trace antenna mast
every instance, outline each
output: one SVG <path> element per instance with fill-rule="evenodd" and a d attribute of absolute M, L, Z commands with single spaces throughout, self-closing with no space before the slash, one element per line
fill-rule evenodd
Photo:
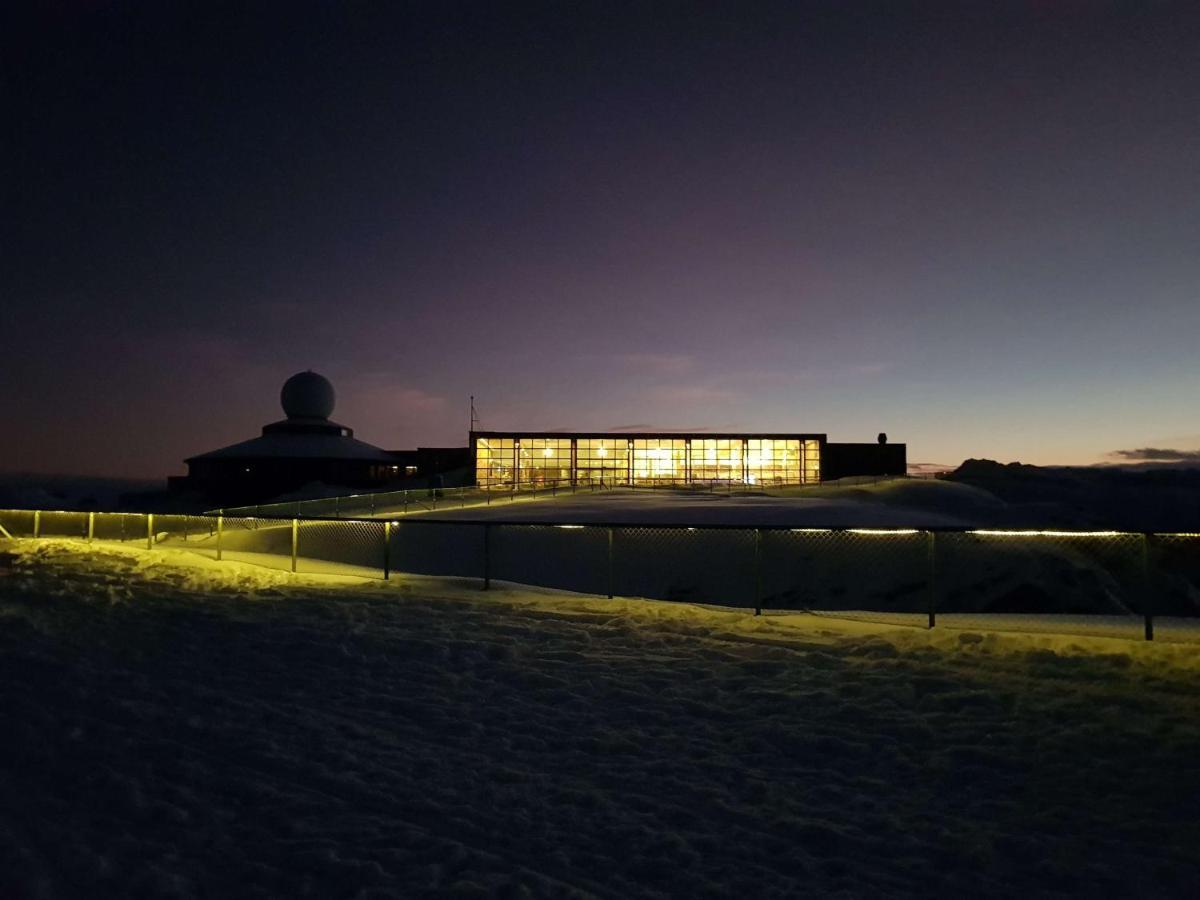
<path fill-rule="evenodd" d="M 479 421 L 474 404 L 474 396 L 470 394 L 470 412 L 469 429 L 470 433 L 474 433 L 477 429 Z"/>

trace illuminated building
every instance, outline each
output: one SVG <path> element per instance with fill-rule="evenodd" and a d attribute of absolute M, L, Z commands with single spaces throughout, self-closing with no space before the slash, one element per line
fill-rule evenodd
<path fill-rule="evenodd" d="M 905 444 L 831 444 L 824 434 L 612 433 L 478 432 L 471 433 L 471 447 L 477 484 L 488 488 L 523 483 L 540 483 L 667 486 L 676 484 L 715 483 L 773 486 L 814 483 L 853 475 L 904 475 L 906 467 Z"/>
<path fill-rule="evenodd" d="M 325 377 L 309 371 L 290 377 L 279 395 L 287 418 L 264 426 L 260 436 L 186 459 L 188 476 L 168 479 L 172 489 L 194 491 L 222 504 L 258 502 L 281 496 L 328 494 L 327 487 L 366 491 L 469 484 L 502 489 L 517 484 L 668 486 L 690 484 L 773 486 L 814 484 L 850 476 L 906 474 L 905 444 L 863 444 L 831 443 L 821 433 L 582 433 L 471 431 L 468 447 L 422 448 L 410 451 L 388 451 L 356 439 L 351 429 L 330 419 L 336 401 L 333 387 Z"/>

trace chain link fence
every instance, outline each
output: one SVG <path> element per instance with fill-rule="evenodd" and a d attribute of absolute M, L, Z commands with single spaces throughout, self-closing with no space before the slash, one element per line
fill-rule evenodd
<path fill-rule="evenodd" d="M 884 475 L 880 476 L 853 476 L 833 481 L 808 483 L 779 480 L 753 482 L 737 480 L 660 479 L 653 484 L 631 483 L 622 480 L 575 482 L 568 480 L 542 481 L 493 486 L 429 487 L 280 502 L 230 508 L 208 510 L 209 515 L 279 518 L 289 517 L 317 519 L 392 518 L 416 513 L 508 504 L 524 500 L 618 489 L 652 492 L 674 491 L 688 494 L 747 495 L 788 495 L 811 492 L 820 488 L 866 485 L 898 480 L 911 476 Z"/>
<path fill-rule="evenodd" d="M 824 529 L 553 524 L 415 519 L 201 516 L 1 510 L 0 538 L 60 538 L 185 549 L 211 558 L 298 572 L 389 578 L 395 573 L 448 576 L 531 585 L 605 596 L 633 596 L 747 609 L 770 615 L 805 613 L 886 624 L 964 629 L 1034 631 L 1131 638 L 1200 641 L 1200 534 L 942 529 Z"/>
<path fill-rule="evenodd" d="M 386 492 L 377 492 L 210 510 L 208 515 L 242 516 L 276 518 L 288 517 L 317 519 L 390 518 L 415 513 L 514 503 L 520 500 L 579 493 L 589 493 L 614 488 L 617 484 L 574 484 L 568 480 L 527 482 L 501 486 L 428 487 Z"/>

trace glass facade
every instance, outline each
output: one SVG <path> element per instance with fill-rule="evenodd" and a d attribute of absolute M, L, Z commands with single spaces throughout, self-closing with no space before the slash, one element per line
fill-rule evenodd
<path fill-rule="evenodd" d="M 821 479 L 821 441 L 809 439 L 804 441 L 804 460 L 803 483 L 818 483 Z"/>
<path fill-rule="evenodd" d="M 569 438 L 522 437 L 516 440 L 517 454 L 517 479 L 522 483 L 531 483 L 536 485 L 569 482 L 571 478 L 573 441 Z"/>
<path fill-rule="evenodd" d="M 666 485 L 687 482 L 687 438 L 632 438 L 632 483 Z"/>
<path fill-rule="evenodd" d="M 511 484 L 516 483 L 516 441 L 510 437 L 477 437 L 474 442 L 477 485 L 484 486 Z"/>
<path fill-rule="evenodd" d="M 746 482 L 745 461 L 750 454 L 744 454 L 746 439 L 717 439 L 691 439 L 691 481 L 713 481 Z"/>
<path fill-rule="evenodd" d="M 600 438 L 576 438 L 576 483 L 581 484 L 626 484 L 629 480 L 630 440 L 624 437 Z"/>
<path fill-rule="evenodd" d="M 502 487 L 517 484 L 609 485 L 616 484 L 668 485 L 694 483 L 735 483 L 764 486 L 815 483 L 821 481 L 821 437 L 802 436 L 767 437 L 650 435 L 573 435 L 555 436 L 487 433 L 474 435 L 477 484 L 487 487 Z"/>

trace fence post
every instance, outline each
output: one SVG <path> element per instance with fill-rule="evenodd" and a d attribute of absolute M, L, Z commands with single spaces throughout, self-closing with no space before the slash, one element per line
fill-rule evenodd
<path fill-rule="evenodd" d="M 147 514 L 147 550 L 153 549 L 153 538 L 154 534 L 153 529 L 154 514 Z"/>
<path fill-rule="evenodd" d="M 927 531 L 927 553 L 929 569 L 928 625 L 929 630 L 934 628 L 936 623 L 937 595 L 936 537 L 936 533 L 932 531 Z"/>
<path fill-rule="evenodd" d="M 41 510 L 35 510 L 34 514 L 33 537 L 36 539 L 40 537 L 40 530 Z"/>
<path fill-rule="evenodd" d="M 293 518 L 292 522 L 291 545 L 291 572 L 295 573 L 297 569 L 298 543 L 298 518 Z"/>
<path fill-rule="evenodd" d="M 384 580 L 390 580 L 390 546 L 392 523 L 389 521 L 384 523 L 383 571 L 383 576 Z"/>
<path fill-rule="evenodd" d="M 339 519 L 341 518 L 340 507 L 340 496 L 335 496 L 335 518 Z"/>
<path fill-rule="evenodd" d="M 760 616 L 762 612 L 762 590 L 761 567 L 761 529 L 757 528 L 754 531 L 754 577 L 755 581 L 754 588 L 755 615 Z"/>
<path fill-rule="evenodd" d="M 219 515 L 217 519 L 217 528 L 216 535 L 217 539 L 216 548 L 216 558 L 218 561 L 222 560 L 222 549 L 223 525 L 224 515 Z"/>
<path fill-rule="evenodd" d="M 1151 606 L 1152 589 L 1150 584 L 1149 561 L 1149 534 L 1143 532 L 1141 544 L 1141 579 L 1142 603 L 1144 622 L 1144 637 L 1146 641 L 1153 641 L 1154 635 L 1153 612 Z"/>
<path fill-rule="evenodd" d="M 126 539 L 126 514 L 122 513 L 120 516 L 120 541 L 123 543 Z"/>
<path fill-rule="evenodd" d="M 373 518 L 376 512 L 376 494 L 372 493 L 370 496 L 370 513 Z"/>
<path fill-rule="evenodd" d="M 184 515 L 183 532 L 183 539 L 186 543 L 188 539 L 188 526 L 190 517 L 188 515 Z"/>
<path fill-rule="evenodd" d="M 491 523 L 485 523 L 483 537 L 483 591 L 490 590 L 490 543 L 492 527 Z"/>
<path fill-rule="evenodd" d="M 611 526 L 607 528 L 607 578 L 608 588 L 607 595 L 610 600 L 614 595 L 614 580 L 613 557 L 614 535 L 614 530 Z"/>
<path fill-rule="evenodd" d="M 88 513 L 87 541 L 89 544 L 93 542 L 94 537 L 95 511 Z"/>

